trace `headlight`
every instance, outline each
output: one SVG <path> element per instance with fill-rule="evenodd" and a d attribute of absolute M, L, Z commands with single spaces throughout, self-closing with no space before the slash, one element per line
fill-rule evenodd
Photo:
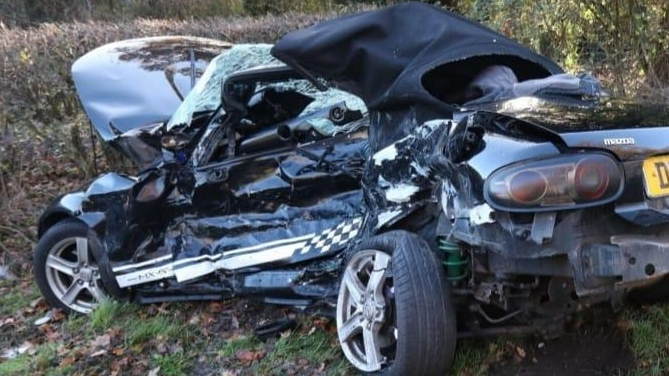
<path fill-rule="evenodd" d="M 499 210 L 508 211 L 543 211 L 567 209 L 604 204 L 613 201 L 622 193 L 624 182 L 624 175 L 622 167 L 614 158 L 602 153 L 587 153 L 563 155 L 540 160 L 526 161 L 502 168 L 490 175 L 484 186 L 484 197 L 491 206 Z"/>

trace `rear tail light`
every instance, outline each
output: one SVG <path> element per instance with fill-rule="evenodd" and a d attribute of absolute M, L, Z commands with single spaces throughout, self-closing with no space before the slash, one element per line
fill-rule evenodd
<path fill-rule="evenodd" d="M 589 161 L 581 161 L 576 167 L 574 173 L 573 181 L 577 196 L 586 199 L 596 200 L 600 198 L 606 191 L 608 187 L 610 179 L 609 175 L 603 166 Z"/>
<path fill-rule="evenodd" d="M 562 155 L 546 159 L 521 162 L 501 169 L 490 175 L 485 184 L 484 195 L 487 202 L 492 206 L 500 210 L 511 211 L 535 211 L 569 209 L 600 204 L 614 200 L 621 194 L 623 187 L 623 171 L 621 166 L 615 159 L 605 154 L 591 153 Z"/>
<path fill-rule="evenodd" d="M 548 187 L 548 182 L 544 175 L 536 171 L 526 170 L 516 174 L 509 180 L 508 187 L 509 195 L 516 201 L 529 204 L 541 200 L 546 194 Z"/>

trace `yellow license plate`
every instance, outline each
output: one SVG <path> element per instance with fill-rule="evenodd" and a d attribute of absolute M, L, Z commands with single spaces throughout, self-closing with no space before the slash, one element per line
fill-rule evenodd
<path fill-rule="evenodd" d="M 669 196 L 669 155 L 647 158 L 643 163 L 643 172 L 645 184 L 645 190 L 648 197 L 653 198 Z"/>

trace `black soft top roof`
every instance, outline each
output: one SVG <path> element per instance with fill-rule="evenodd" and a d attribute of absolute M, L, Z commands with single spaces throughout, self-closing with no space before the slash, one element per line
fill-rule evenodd
<path fill-rule="evenodd" d="M 331 81 L 341 88 L 361 97 L 370 109 L 378 111 L 390 110 L 395 111 L 400 107 L 420 104 L 449 107 L 432 90 L 428 92 L 424 87 L 431 85 L 423 79 L 429 72 L 441 69 L 446 65 L 474 58 L 484 58 L 477 65 L 503 64 L 512 68 L 520 80 L 539 78 L 563 72 L 558 65 L 484 26 L 434 6 L 416 2 L 409 2 L 378 10 L 345 16 L 320 23 L 308 28 L 289 33 L 276 43 L 272 51 L 273 55 L 294 68 Z M 463 81 L 458 76 L 476 74 L 463 71 L 469 64 L 462 64 L 446 75 L 427 76 L 429 81 L 439 81 L 439 77 L 455 81 Z"/>

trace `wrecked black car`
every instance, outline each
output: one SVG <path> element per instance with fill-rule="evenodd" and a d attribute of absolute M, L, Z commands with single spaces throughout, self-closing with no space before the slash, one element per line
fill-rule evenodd
<path fill-rule="evenodd" d="M 359 371 L 388 374 L 445 374 L 452 362 L 457 337 L 511 333 L 559 334 L 570 315 L 596 303 L 624 304 L 633 293 L 651 293 L 662 298 L 669 269 L 669 238 L 664 234 L 669 218 L 669 114 L 665 108 L 610 99 L 591 75 L 567 75 L 553 62 L 480 25 L 430 5 L 409 3 L 339 18 L 288 34 L 274 45 L 231 45 L 193 38 L 157 38 L 119 42 L 88 53 L 73 65 L 73 75 L 81 101 L 100 137 L 124 152 L 140 166 L 136 177 L 110 172 L 94 180 L 86 190 L 59 196 L 41 217 L 34 263 L 36 281 L 49 303 L 68 311 L 89 312 L 104 295 L 144 303 L 240 296 L 335 315 L 340 345 L 347 358 Z"/>

